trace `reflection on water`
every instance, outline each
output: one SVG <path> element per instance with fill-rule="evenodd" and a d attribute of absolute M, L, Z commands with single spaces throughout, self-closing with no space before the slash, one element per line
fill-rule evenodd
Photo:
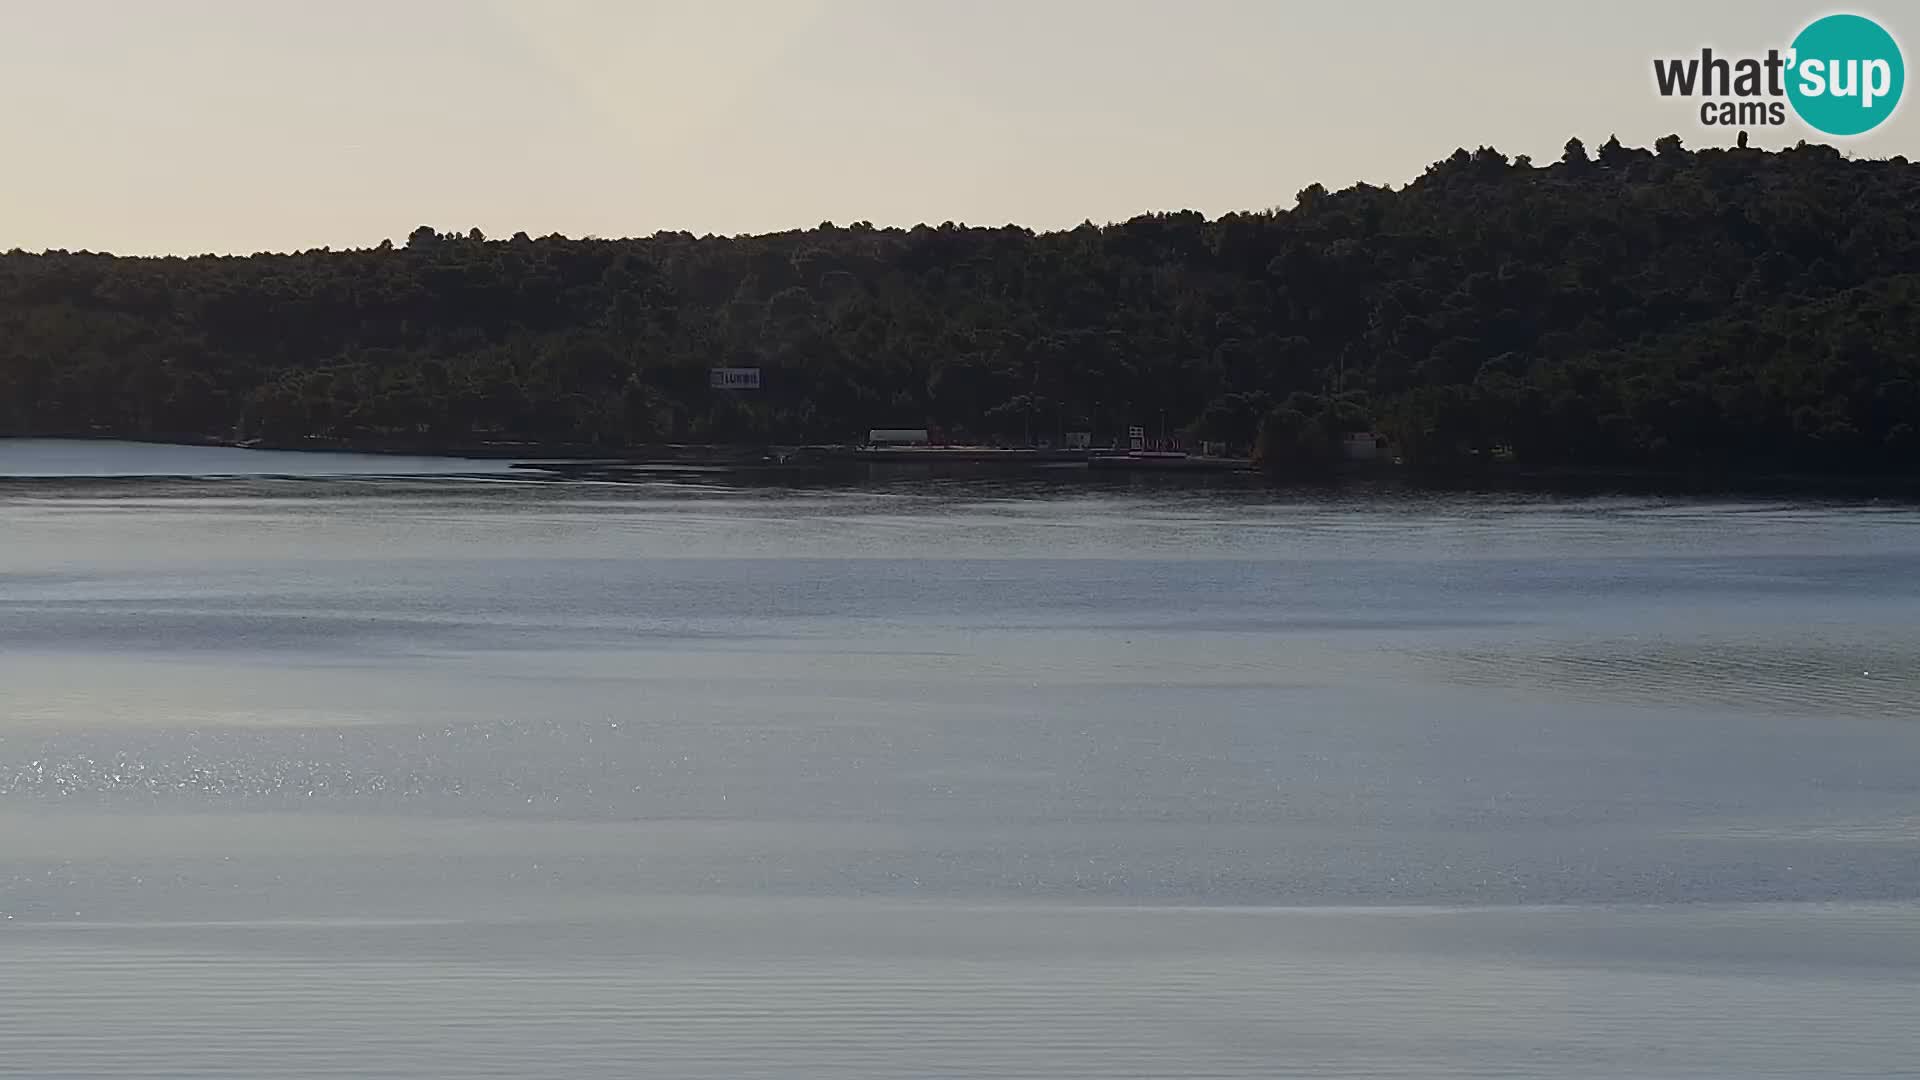
<path fill-rule="evenodd" d="M 401 476 L 504 473 L 508 463 L 451 458 L 376 454 L 295 452 L 216 446 L 129 443 L 107 440 L 0 439 L 0 478 L 57 478 L 69 480 L 119 478 L 250 477 Z"/>
<path fill-rule="evenodd" d="M 1646 499 L 1552 499 L 877 477 L 861 488 L 536 482 L 459 476 L 321 475 L 53 481 L 0 483 L 0 1061 L 34 1076 L 1403 1076 L 1894 1075 L 1920 1054 L 1906 1015 L 1920 995 L 1920 694 L 1920 511 L 1897 506 Z M 167 470 L 92 443 L 81 452 L 95 477 Z"/>

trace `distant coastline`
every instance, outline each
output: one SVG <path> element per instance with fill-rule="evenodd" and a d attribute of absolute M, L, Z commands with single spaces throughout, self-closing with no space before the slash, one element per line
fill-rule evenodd
<path fill-rule="evenodd" d="M 31 438 L 79 442 L 125 442 L 283 452 L 423 457 L 512 463 L 557 478 L 657 475 L 680 470 L 736 475 L 773 474 L 825 483 L 855 482 L 877 470 L 896 476 L 924 473 L 931 476 L 1032 474 L 1066 482 L 1112 479 L 1110 474 L 1082 468 L 1056 454 L 1028 457 L 1014 453 L 963 460 L 873 460 L 851 445 L 659 444 L 614 448 L 581 445 L 475 441 L 302 439 L 273 443 L 207 435 L 92 432 L 36 435 Z M 1251 488 L 1298 487 L 1445 491 L 1530 492 L 1553 495 L 1648 494 L 1920 499 L 1920 475 L 1550 466 L 1490 462 L 1477 464 L 1423 465 L 1356 463 L 1304 473 L 1251 469 L 1240 472 L 1155 472 L 1150 475 L 1161 486 L 1202 483 L 1211 488 L 1238 479 Z M 9 440 L 26 436 L 0 436 L 0 449 Z"/>
<path fill-rule="evenodd" d="M 1060 447 L 1082 432 L 1101 442 L 1130 431 L 1272 465 L 1284 479 L 1340 474 L 1351 436 L 1373 433 L 1430 476 L 1499 484 L 1658 483 L 1694 488 L 1770 485 L 1816 490 L 1905 490 L 1920 467 L 1920 234 L 1912 225 L 1920 168 L 1903 158 L 1855 159 L 1827 146 L 1690 151 L 1670 136 L 1650 150 L 1572 140 L 1552 164 L 1463 147 L 1402 187 L 1305 188 L 1292 206 L 1208 217 L 1184 210 L 1042 234 L 1016 226 L 879 228 L 860 222 L 748 237 L 497 238 L 421 226 L 400 245 L 243 258 L 125 258 L 89 252 L 0 253 L 0 433 L 233 433 L 243 445 L 504 458 L 527 455 L 743 462 L 761 447 L 832 457 L 874 430 L 928 430 L 938 444 Z"/>

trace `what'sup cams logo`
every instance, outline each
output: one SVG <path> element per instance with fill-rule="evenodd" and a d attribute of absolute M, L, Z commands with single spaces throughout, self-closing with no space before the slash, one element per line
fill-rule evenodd
<path fill-rule="evenodd" d="M 1705 126 L 1777 126 L 1787 124 L 1789 106 L 1801 122 L 1825 135 L 1842 137 L 1866 134 L 1887 120 L 1898 106 L 1904 87 L 1904 63 L 1900 47 L 1890 32 L 1872 19 L 1852 14 L 1831 14 L 1811 22 L 1798 33 L 1786 50 L 1769 49 L 1764 57 L 1724 57 L 1705 47 L 1697 57 L 1653 60 L 1656 87 L 1663 97 L 1700 98 L 1699 120 Z"/>

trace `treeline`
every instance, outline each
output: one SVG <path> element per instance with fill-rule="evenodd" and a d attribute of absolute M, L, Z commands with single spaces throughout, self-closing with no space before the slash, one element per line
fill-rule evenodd
<path fill-rule="evenodd" d="M 670 233 L 628 240 L 480 236 L 420 227 L 399 247 L 243 257 L 131 258 L 81 252 L 0 255 L 0 434 L 224 435 L 287 444 L 309 438 L 451 446 L 503 440 L 616 448 L 656 442 L 850 442 L 872 427 L 934 427 L 962 439 L 1040 440 L 1073 429 L 1112 435 L 1134 424 L 1260 449 L 1281 468 L 1323 461 L 1344 431 L 1375 427 L 1394 435 L 1412 461 L 1443 462 L 1499 456 L 1536 464 L 1822 470 L 1911 469 L 1920 463 L 1920 171 L 1904 160 L 1850 160 L 1832 148 L 1689 151 L 1673 136 L 1647 151 L 1609 142 L 1592 155 L 1576 140 L 1546 167 L 1487 148 L 1457 151 L 1403 188 L 1304 189 L 1293 208 L 1206 217 L 1182 211 L 1040 235 L 1020 227 L 878 229 L 864 223 L 733 239 Z M 761 391 L 710 390 L 712 366 L 763 368 Z"/>

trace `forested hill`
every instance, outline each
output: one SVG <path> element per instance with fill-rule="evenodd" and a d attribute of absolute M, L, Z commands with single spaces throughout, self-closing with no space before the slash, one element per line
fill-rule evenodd
<path fill-rule="evenodd" d="M 1920 463 L 1920 170 L 1904 160 L 1849 160 L 1830 147 L 1689 152 L 1670 136 L 1650 152 L 1610 142 L 1591 155 L 1576 141 L 1550 166 L 1488 150 L 1458 151 L 1403 188 L 1305 189 L 1293 208 L 1205 217 L 1184 211 L 1040 235 L 1020 227 L 879 229 L 860 223 L 738 239 L 665 232 L 645 239 L 488 238 L 421 227 L 399 247 L 243 257 L 141 258 L 62 252 L 0 256 L 0 434 L 209 435 L 459 445 L 501 439 L 620 447 L 652 442 L 849 442 L 871 427 L 937 427 L 958 437 L 1022 439 L 1140 424 L 1248 446 L 1260 436 L 1273 462 L 1311 461 L 1344 429 L 1379 426 L 1400 438 L 1410 459 L 1436 462 L 1508 448 L 1517 460 L 1550 465 L 1909 470 Z M 764 368 L 759 392 L 708 389 L 711 366 Z"/>

